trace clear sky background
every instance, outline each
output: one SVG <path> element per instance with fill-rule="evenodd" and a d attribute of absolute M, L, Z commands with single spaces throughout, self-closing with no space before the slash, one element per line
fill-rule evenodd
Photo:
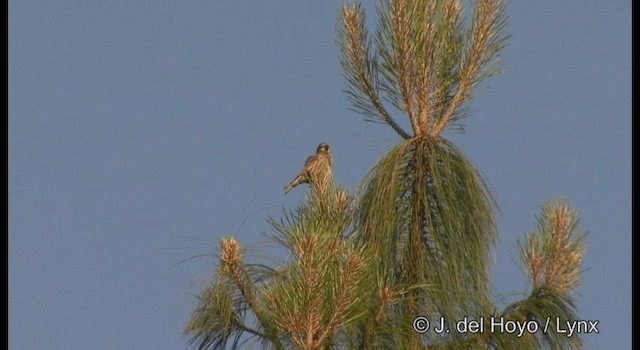
<path fill-rule="evenodd" d="M 209 276 L 216 262 L 213 256 L 220 238 L 229 234 L 265 257 L 274 251 L 266 242 L 267 216 L 279 216 L 282 207 L 293 209 L 305 196 L 301 187 L 284 197 L 282 190 L 321 141 L 331 144 L 336 179 L 353 190 L 375 161 L 400 140 L 389 127 L 365 122 L 348 108 L 335 39 L 338 8 L 344 1 L 105 0 L 9 1 L 9 349 L 184 349 L 187 341 L 180 332 L 194 306 L 198 285 Z M 599 320 L 600 334 L 584 336 L 586 349 L 630 349 L 631 336 L 631 0 L 542 0 L 509 2 L 509 46 L 502 52 L 504 72 L 477 89 L 465 135 L 447 135 L 488 178 L 503 210 L 498 222 L 502 237 L 495 250 L 493 281 L 497 292 L 527 291 L 526 280 L 515 263 L 515 241 L 534 228 L 534 217 L 544 201 L 563 196 L 581 211 L 580 230 L 588 231 L 584 278 L 577 297 L 579 314 L 584 319 Z M 180 260 L 200 254 L 205 256 L 177 265 Z"/>

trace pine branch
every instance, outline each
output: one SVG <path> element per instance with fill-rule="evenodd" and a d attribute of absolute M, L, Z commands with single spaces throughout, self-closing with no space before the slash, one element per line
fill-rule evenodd
<path fill-rule="evenodd" d="M 344 5 L 341 9 L 341 25 L 339 29 L 339 43 L 341 47 L 341 62 L 344 69 L 344 74 L 351 88 L 346 92 L 356 108 L 365 115 L 386 123 L 404 139 L 410 139 L 411 135 L 404 131 L 390 115 L 382 103 L 378 92 L 374 85 L 376 72 L 376 61 L 371 59 L 367 43 L 367 33 L 365 27 L 365 16 L 360 4 Z"/>
<path fill-rule="evenodd" d="M 471 41 L 465 59 L 462 63 L 462 67 L 457 84 L 457 88 L 447 108 L 442 115 L 432 131 L 432 135 L 438 135 L 447 124 L 454 113 L 458 108 L 470 98 L 470 91 L 480 80 L 497 73 L 497 69 L 491 70 L 491 61 L 500 49 L 502 49 L 505 38 L 500 36 L 501 31 L 504 26 L 505 22 L 503 18 L 503 8 L 501 0 L 478 0 L 475 5 L 471 34 Z M 490 69 L 483 75 L 479 74 L 484 70 Z"/>

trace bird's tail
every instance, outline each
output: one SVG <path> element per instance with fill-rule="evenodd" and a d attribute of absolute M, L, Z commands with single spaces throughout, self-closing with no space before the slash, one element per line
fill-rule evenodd
<path fill-rule="evenodd" d="M 299 184 L 303 182 L 303 176 L 302 178 L 299 174 L 295 179 L 291 181 L 288 185 L 284 187 L 284 193 L 286 194 Z"/>

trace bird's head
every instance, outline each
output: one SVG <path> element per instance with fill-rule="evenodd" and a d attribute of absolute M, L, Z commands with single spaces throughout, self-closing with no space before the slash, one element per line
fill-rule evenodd
<path fill-rule="evenodd" d="M 320 143 L 317 148 L 316 153 L 317 154 L 324 152 L 328 152 L 329 150 L 329 145 L 325 143 Z"/>

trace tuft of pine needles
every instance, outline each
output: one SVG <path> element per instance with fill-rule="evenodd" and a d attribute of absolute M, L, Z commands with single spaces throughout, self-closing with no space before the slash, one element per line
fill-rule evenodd
<path fill-rule="evenodd" d="M 518 242 L 522 262 L 526 270 L 528 279 L 534 289 L 545 287 L 559 295 L 567 294 L 575 289 L 580 279 L 580 268 L 585 251 L 584 234 L 575 236 L 574 232 L 579 220 L 577 210 L 569 205 L 565 199 L 558 199 L 543 205 L 541 214 L 537 219 L 537 232 L 527 234 L 523 242 Z"/>
<path fill-rule="evenodd" d="M 580 349 L 582 345 L 579 336 L 568 337 L 565 333 L 557 332 L 558 327 L 565 327 L 565 322 L 577 320 L 574 298 L 572 294 L 580 280 L 582 260 L 586 249 L 584 240 L 585 234 L 576 234 L 575 230 L 579 221 L 578 212 L 564 199 L 557 199 L 543 204 L 540 214 L 537 218 L 537 231 L 529 233 L 523 239 L 517 242 L 521 262 L 533 290 L 526 297 L 507 306 L 501 314 L 504 318 L 518 321 L 537 322 L 541 330 L 546 326 L 549 331 L 545 332 L 526 333 L 524 338 L 516 340 L 531 349 L 547 348 L 554 349 Z M 514 343 L 515 339 L 505 334 L 494 334 L 493 340 L 501 344 Z"/>
<path fill-rule="evenodd" d="M 381 274 L 385 276 L 390 286 L 408 291 L 400 306 L 407 308 L 401 312 L 411 315 L 428 315 L 450 319 L 460 319 L 492 310 L 488 298 L 488 272 L 492 247 L 497 239 L 494 212 L 497 208 L 490 191 L 480 175 L 453 144 L 441 138 L 415 138 L 401 143 L 385 155 L 374 167 L 364 180 L 360 189 L 357 223 L 354 238 L 375 252 Z M 434 336 L 430 341 L 434 342 L 442 339 Z"/>
<path fill-rule="evenodd" d="M 501 0 L 474 0 L 473 10 L 467 19 L 459 0 L 381 0 L 378 9 L 378 22 L 374 34 L 370 37 L 365 22 L 365 13 L 359 2 L 342 6 L 338 28 L 338 39 L 341 54 L 340 59 L 348 86 L 346 93 L 355 110 L 363 115 L 368 120 L 387 124 L 404 139 L 423 136 L 435 137 L 445 129 L 463 130 L 458 121 L 469 113 L 463 106 L 472 96 L 472 90 L 482 81 L 500 72 L 500 51 L 506 45 L 504 6 Z M 393 117 L 389 110 L 391 106 L 408 118 L 413 134 L 404 130 Z"/>
<path fill-rule="evenodd" d="M 293 212 L 285 212 L 281 220 L 269 219 L 275 233 L 272 238 L 291 252 L 291 256 L 277 268 L 245 264 L 240 244 L 230 236 L 220 240 L 218 265 L 215 282 L 204 287 L 198 297 L 198 306 L 194 309 L 184 332 L 190 336 L 190 343 L 201 349 L 239 348 L 251 340 L 258 341 L 265 347 L 280 349 L 298 348 L 303 349 L 323 349 L 348 342 L 347 330 L 354 327 L 367 313 L 368 305 L 372 304 L 375 296 L 370 286 L 374 285 L 374 262 L 366 249 L 345 238 L 351 228 L 353 219 L 353 201 L 346 190 L 332 185 L 327 189 L 318 191 L 310 186 L 306 201 Z"/>

